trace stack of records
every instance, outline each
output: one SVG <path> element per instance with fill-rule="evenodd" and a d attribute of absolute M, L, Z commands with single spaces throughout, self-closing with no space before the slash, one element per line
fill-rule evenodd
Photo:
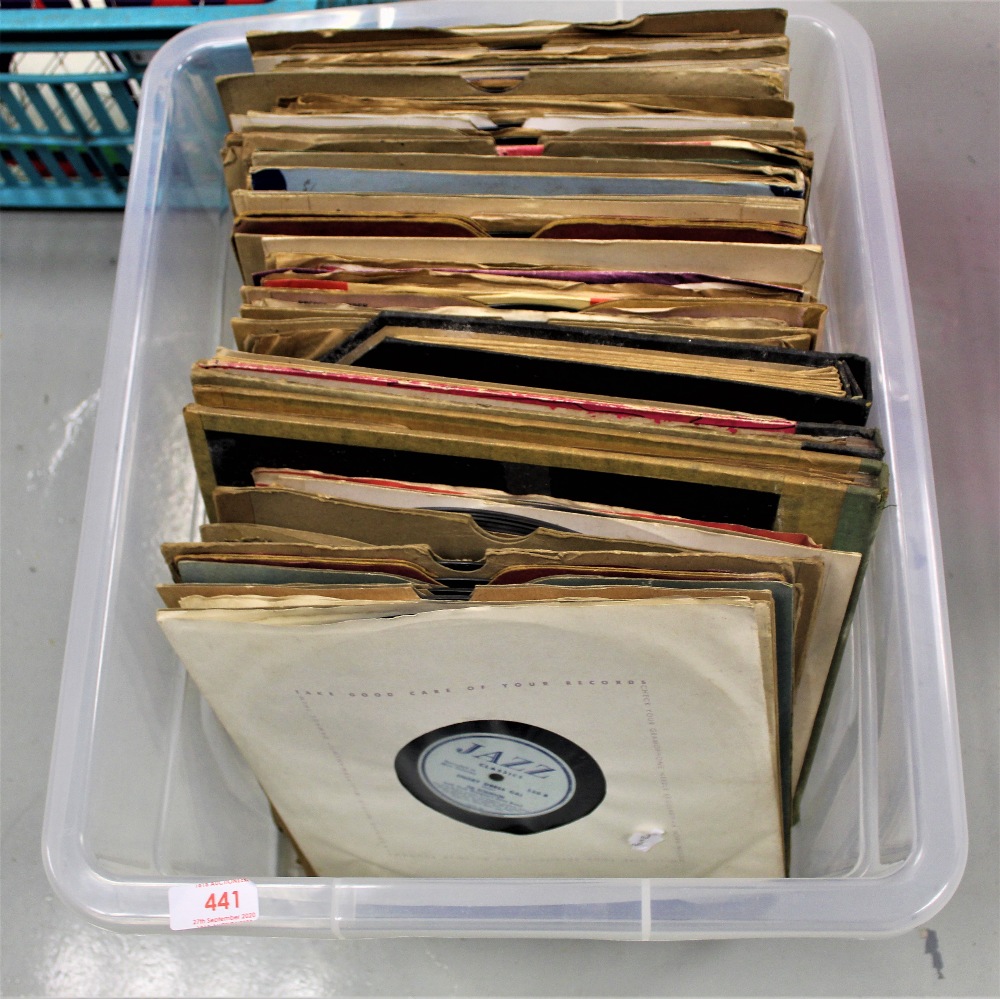
<path fill-rule="evenodd" d="M 792 816 L 804 782 L 888 484 L 878 432 L 865 427 L 872 394 L 867 359 L 825 346 L 821 247 L 805 241 L 812 158 L 787 97 L 788 49 L 783 10 L 646 14 L 629 22 L 251 34 L 255 72 L 218 81 L 232 129 L 223 152 L 244 287 L 233 348 L 195 362 L 186 421 L 209 520 L 199 541 L 163 545 L 172 580 L 161 587 L 160 624 L 197 685 L 252 767 L 307 870 L 322 876 L 595 877 L 781 877 L 789 871 Z"/>

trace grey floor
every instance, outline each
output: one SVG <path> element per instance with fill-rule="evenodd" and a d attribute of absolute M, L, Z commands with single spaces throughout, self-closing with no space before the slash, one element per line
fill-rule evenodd
<path fill-rule="evenodd" d="M 998 996 L 998 861 L 998 590 L 998 419 L 1000 304 L 998 150 L 1000 6 L 992 2 L 910 3 L 868 0 L 842 4 L 868 28 L 879 58 L 925 383 L 946 570 L 971 838 L 969 865 L 957 895 L 928 926 L 937 935 L 942 978 L 920 930 L 883 941 L 790 940 L 648 944 L 495 941 L 314 941 L 183 936 L 122 936 L 86 924 L 53 897 L 40 863 L 40 831 L 66 623 L 121 221 L 117 214 L 7 212 L 0 220 L 2 244 L 3 473 L 2 872 L 2 995 L 7 996 L 661 995 Z"/>

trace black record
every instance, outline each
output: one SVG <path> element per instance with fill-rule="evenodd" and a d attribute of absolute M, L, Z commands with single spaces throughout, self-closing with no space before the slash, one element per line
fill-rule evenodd
<path fill-rule="evenodd" d="M 395 757 L 395 769 L 401 784 L 423 804 L 458 821 L 486 830 L 525 835 L 561 827 L 588 815 L 603 801 L 607 783 L 596 760 L 581 747 L 557 734 L 537 726 L 509 720 L 488 719 L 463 722 L 435 729 L 407 743 Z"/>

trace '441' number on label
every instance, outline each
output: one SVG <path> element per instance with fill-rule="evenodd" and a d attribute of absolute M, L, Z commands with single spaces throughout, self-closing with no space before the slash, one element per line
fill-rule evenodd
<path fill-rule="evenodd" d="M 204 908 L 212 910 L 222 909 L 226 910 L 229 909 L 231 904 L 233 908 L 239 908 L 239 892 L 234 889 L 231 893 L 227 891 L 220 894 L 217 899 L 214 892 L 210 894 L 204 904 Z M 230 893 L 232 896 L 232 904 L 230 901 Z"/>
<path fill-rule="evenodd" d="M 183 884 L 171 885 L 168 890 L 170 928 L 174 930 L 183 930 L 256 921 L 259 917 L 258 904 L 258 891 L 255 883 L 243 878 L 197 884 Z"/>

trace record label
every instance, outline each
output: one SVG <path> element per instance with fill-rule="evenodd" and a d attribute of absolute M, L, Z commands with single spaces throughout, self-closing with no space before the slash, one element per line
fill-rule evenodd
<path fill-rule="evenodd" d="M 603 799 L 607 786 L 597 762 L 579 746 L 545 729 L 517 722 L 491 719 L 461 723 L 432 731 L 408 743 L 395 758 L 396 772 L 402 784 L 420 801 L 439 812 L 478 828 L 520 834 L 535 833 L 567 824 L 590 813 Z"/>

